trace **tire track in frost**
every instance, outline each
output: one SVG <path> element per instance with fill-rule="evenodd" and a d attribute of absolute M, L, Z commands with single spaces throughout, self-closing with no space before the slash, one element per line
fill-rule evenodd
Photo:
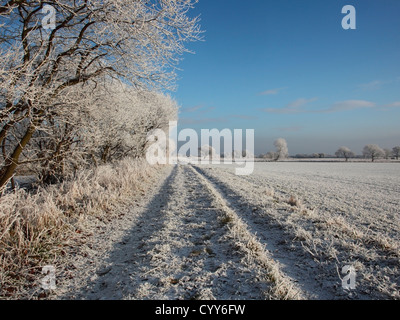
<path fill-rule="evenodd" d="M 270 259 L 276 261 L 275 263 L 285 277 L 296 283 L 297 291 L 301 292 L 303 298 L 310 299 L 330 299 L 335 298 L 335 292 L 329 288 L 324 288 L 324 280 L 317 264 L 304 253 L 304 249 L 295 245 L 289 237 L 288 233 L 283 229 L 281 224 L 273 218 L 266 215 L 259 216 L 258 209 L 235 191 L 232 185 L 228 185 L 215 177 L 208 174 L 199 167 L 192 168 L 216 191 L 226 204 L 227 207 L 233 208 L 234 211 L 247 227 L 251 234 L 257 235 L 259 242 L 268 250 Z M 241 182 L 248 183 L 254 188 L 253 184 L 242 177 L 238 177 Z"/>
<path fill-rule="evenodd" d="M 261 243 L 252 229 L 240 216 L 240 209 L 232 205 L 218 186 L 207 178 L 199 168 L 190 166 L 193 172 L 195 172 L 202 181 L 202 182 L 214 197 L 219 206 L 224 213 L 226 219 L 230 220 L 230 229 L 233 234 L 233 238 L 238 242 L 238 245 L 243 252 L 247 254 L 247 258 L 253 261 L 264 269 L 264 274 L 270 281 L 272 285 L 269 291 L 271 298 L 278 299 L 306 299 L 308 295 L 294 282 L 297 282 L 282 272 L 281 267 L 271 256 L 264 244 Z"/>
<path fill-rule="evenodd" d="M 189 166 L 176 166 L 171 176 L 167 179 L 158 195 L 150 202 L 133 227 L 120 243 L 116 244 L 108 259 L 104 260 L 104 266 L 78 296 L 84 299 L 209 299 L 228 300 L 237 299 L 256 300 L 272 298 L 299 298 L 298 293 L 267 256 L 264 249 L 253 235 L 249 233 L 246 227 L 226 205 L 220 196 L 205 179 Z"/>

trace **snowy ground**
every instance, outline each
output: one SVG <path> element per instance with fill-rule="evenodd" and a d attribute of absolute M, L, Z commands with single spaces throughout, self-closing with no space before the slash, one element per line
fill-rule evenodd
<path fill-rule="evenodd" d="M 400 164 L 365 163 L 258 163 L 252 176 L 236 176 L 231 166 L 201 166 L 181 165 L 163 168 L 150 190 L 119 219 L 104 223 L 92 223 L 86 227 L 95 230 L 80 247 L 71 249 L 69 267 L 57 274 L 57 288 L 52 297 L 63 299 L 302 299 L 379 299 L 400 298 L 400 235 Z M 355 290 L 343 290 L 341 268 L 349 264 L 356 269 Z"/>

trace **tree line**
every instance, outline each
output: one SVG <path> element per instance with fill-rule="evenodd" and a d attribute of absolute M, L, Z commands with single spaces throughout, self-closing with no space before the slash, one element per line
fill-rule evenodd
<path fill-rule="evenodd" d="M 140 157 L 145 153 L 147 132 L 159 128 L 163 129 L 170 120 L 176 119 L 178 107 L 175 101 L 162 90 L 174 88 L 175 70 L 182 54 L 188 51 L 185 43 L 201 39 L 197 16 L 192 18 L 187 14 L 197 1 L 185 0 L 168 1 L 158 0 L 150 1 L 140 0 L 132 1 L 110 0 L 105 1 L 73 0 L 26 1 L 8 0 L 0 3 L 0 192 L 16 174 L 25 172 L 36 173 L 45 184 L 58 181 L 79 168 L 113 161 L 126 156 Z M 54 9 L 56 22 L 53 29 L 43 28 L 43 7 L 51 5 Z"/>
<path fill-rule="evenodd" d="M 365 158 L 369 159 L 373 162 L 377 159 L 381 158 L 388 159 L 394 159 L 398 160 L 400 155 L 400 146 L 393 147 L 392 149 L 382 148 L 375 144 L 368 144 L 363 148 L 362 155 L 358 156 L 349 148 L 345 146 L 340 147 L 335 153 L 335 155 L 328 155 L 324 153 L 302 154 L 297 154 L 292 158 L 331 158 L 336 157 L 345 159 L 346 163 L 350 158 Z M 265 154 L 258 155 L 258 158 L 268 159 L 277 161 L 282 160 L 289 157 L 288 148 L 286 140 L 282 138 L 278 138 L 274 143 L 275 148 L 276 146 L 276 151 L 270 151 Z"/>
<path fill-rule="evenodd" d="M 397 146 L 392 149 L 384 148 L 384 149 L 375 144 L 367 144 L 363 149 L 362 153 L 362 157 L 365 158 L 371 159 L 372 162 L 379 158 L 390 159 L 392 158 L 398 160 L 400 152 L 400 146 Z M 336 151 L 335 156 L 339 158 L 344 158 L 346 162 L 351 158 L 357 158 L 356 154 L 347 147 L 342 146 Z"/>

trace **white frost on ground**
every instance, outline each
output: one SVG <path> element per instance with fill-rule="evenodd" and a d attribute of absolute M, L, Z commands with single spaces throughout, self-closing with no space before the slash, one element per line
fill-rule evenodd
<path fill-rule="evenodd" d="M 277 253 L 272 257 L 284 264 L 283 271 L 299 281 L 299 285 L 306 291 L 313 294 L 315 298 L 330 299 L 340 298 L 377 299 L 400 298 L 400 168 L 398 163 L 314 163 L 283 162 L 281 163 L 257 163 L 253 175 L 238 177 L 233 174 L 233 169 L 227 166 L 206 166 L 201 169 L 203 174 L 220 186 L 232 206 L 242 206 L 243 217 L 271 251 Z M 341 268 L 346 265 L 352 265 L 356 270 L 356 290 L 348 292 L 344 291 L 341 285 Z"/>
<path fill-rule="evenodd" d="M 57 275 L 57 289 L 52 297 L 63 299 L 326 299 L 376 299 L 399 298 L 400 214 L 398 164 L 336 163 L 258 163 L 252 176 L 235 176 L 233 166 L 182 166 L 166 167 L 160 171 L 151 189 L 118 219 L 102 223 L 94 222 L 86 227 L 95 231 L 88 242 L 71 249 L 69 267 Z M 346 265 L 354 266 L 357 273 L 355 291 L 346 291 L 342 289 L 340 269 Z"/>

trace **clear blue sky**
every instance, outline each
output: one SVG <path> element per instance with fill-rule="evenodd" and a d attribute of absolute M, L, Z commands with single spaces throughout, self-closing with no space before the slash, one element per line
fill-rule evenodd
<path fill-rule="evenodd" d="M 375 143 L 384 148 L 392 148 L 400 143 L 400 0 L 277 0 L 273 1 L 261 0 L 200 0 L 190 15 L 200 15 L 205 41 L 190 44 L 189 48 L 196 54 L 186 54 L 180 66 L 178 89 L 172 94 L 181 106 L 179 128 L 210 129 L 239 128 L 255 129 L 256 139 L 255 152 L 259 154 L 274 150 L 273 141 L 281 136 L 287 140 L 290 154 L 320 152 L 333 153 L 343 144 L 359 154 L 365 144 Z M 346 5 L 353 5 L 356 9 L 356 30 L 343 30 L 342 25 L 342 8 Z"/>

